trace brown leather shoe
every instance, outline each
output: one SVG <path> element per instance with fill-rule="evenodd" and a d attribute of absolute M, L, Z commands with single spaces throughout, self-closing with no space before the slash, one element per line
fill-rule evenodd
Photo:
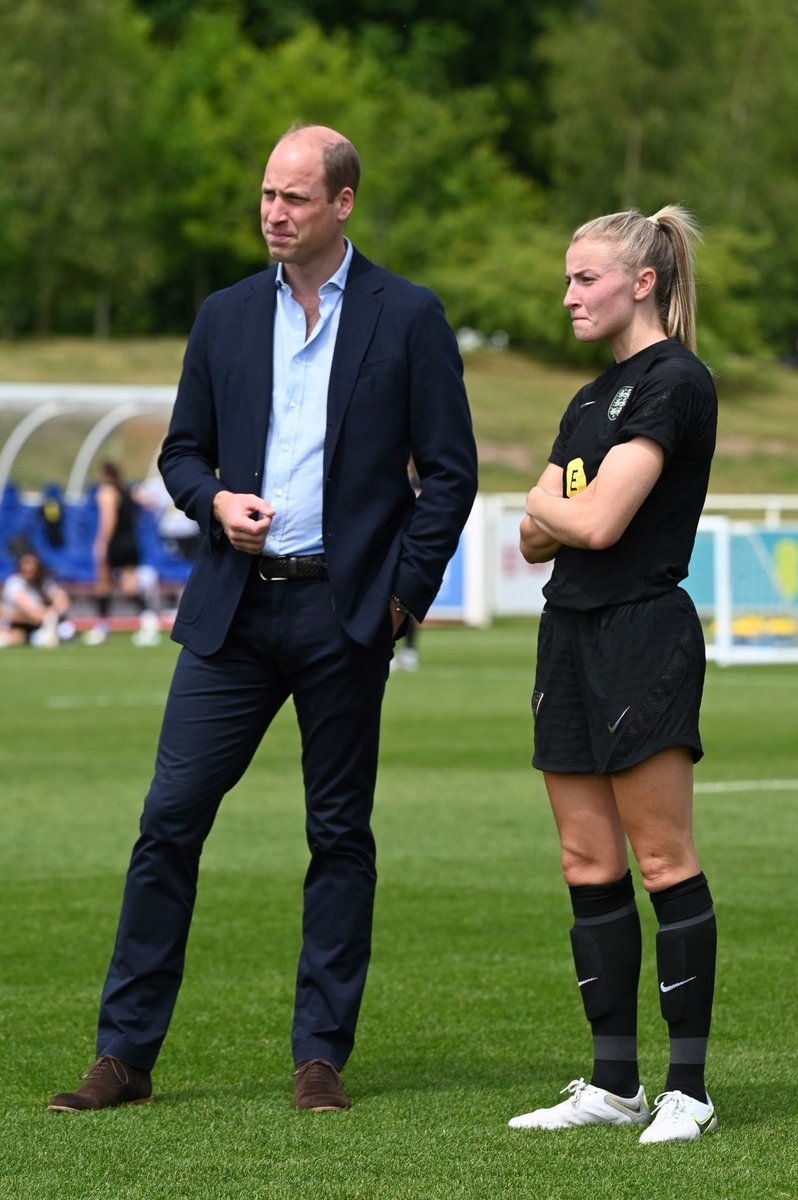
<path fill-rule="evenodd" d="M 339 1110 L 351 1107 L 351 1101 L 344 1091 L 339 1073 L 331 1063 L 322 1059 L 312 1059 L 298 1064 L 295 1073 L 294 1104 L 296 1108 L 318 1112 Z"/>
<path fill-rule="evenodd" d="M 128 1103 L 139 1104 L 148 1102 L 152 1095 L 151 1073 L 128 1066 L 112 1056 L 100 1056 L 83 1077 L 85 1082 L 73 1092 L 58 1094 L 52 1097 L 47 1106 L 51 1111 L 79 1112 L 117 1106 Z"/>

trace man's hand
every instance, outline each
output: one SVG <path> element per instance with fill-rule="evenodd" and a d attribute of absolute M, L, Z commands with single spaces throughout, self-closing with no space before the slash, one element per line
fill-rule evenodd
<path fill-rule="evenodd" d="M 399 629 L 403 624 L 406 619 L 408 620 L 412 619 L 408 615 L 397 610 L 393 601 L 390 601 L 389 608 L 392 622 L 393 636 L 395 638 Z"/>
<path fill-rule="evenodd" d="M 230 542 L 237 550 L 254 555 L 261 553 L 276 510 L 261 498 L 253 494 L 239 494 L 221 490 L 214 498 L 213 514 L 222 526 L 225 534 Z"/>

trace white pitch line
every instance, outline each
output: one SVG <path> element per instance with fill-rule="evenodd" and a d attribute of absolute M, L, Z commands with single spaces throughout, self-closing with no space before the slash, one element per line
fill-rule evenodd
<path fill-rule="evenodd" d="M 798 780 L 754 780 L 746 781 L 742 780 L 695 783 L 694 789 L 696 793 L 760 792 L 767 791 L 798 791 Z"/>

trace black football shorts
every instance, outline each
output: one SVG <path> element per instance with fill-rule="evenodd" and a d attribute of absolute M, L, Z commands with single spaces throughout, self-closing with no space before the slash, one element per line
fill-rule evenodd
<path fill-rule="evenodd" d="M 691 598 L 682 588 L 676 588 L 657 597 L 583 612 L 546 605 L 540 620 L 536 674 L 532 704 L 535 746 L 532 764 L 543 771 L 608 774 L 626 769 L 667 748 L 677 746 L 689 747 L 695 763 L 703 756 L 698 725 L 706 662 L 703 632 Z"/>

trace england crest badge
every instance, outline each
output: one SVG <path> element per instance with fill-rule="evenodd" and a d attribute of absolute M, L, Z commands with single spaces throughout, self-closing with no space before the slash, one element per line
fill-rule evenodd
<path fill-rule="evenodd" d="M 613 398 L 609 406 L 607 414 L 609 420 L 615 421 L 626 405 L 634 389 L 633 386 L 626 386 L 619 389 Z"/>

